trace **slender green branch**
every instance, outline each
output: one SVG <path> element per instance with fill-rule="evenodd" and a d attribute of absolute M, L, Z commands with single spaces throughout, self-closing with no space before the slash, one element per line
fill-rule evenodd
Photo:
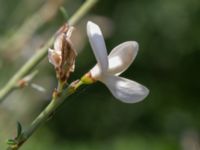
<path fill-rule="evenodd" d="M 52 46 L 55 37 L 53 36 L 52 36 L 43 47 L 38 50 L 38 52 L 29 59 L 15 74 L 8 82 L 0 91 L 0 102 L 2 102 L 15 88 L 16 83 L 26 75 L 38 64 L 46 57 L 48 50 L 48 48 Z M 68 23 L 71 25 L 73 25 L 77 23 L 92 7 L 98 1 L 96 0 L 87 0 L 78 10 L 69 20 Z"/>
<path fill-rule="evenodd" d="M 12 52 L 14 51 L 15 53 L 20 50 L 23 46 L 31 37 L 35 32 L 39 28 L 54 17 L 56 14 L 59 7 L 63 2 L 63 0 L 59 0 L 55 1 L 53 0 L 49 0 L 36 12 L 31 16 L 28 17 L 25 21 L 14 34 L 13 36 L 8 39 L 3 40 L 3 43 L 1 40 L 0 51 L 2 53 L 11 53 L 11 51 L 9 51 L 10 47 L 10 45 L 16 45 L 12 48 Z M 52 10 L 47 13 L 45 12 L 49 10 Z M 15 57 L 17 56 L 13 56 L 11 57 Z"/>
<path fill-rule="evenodd" d="M 77 21 L 79 21 L 91 8 L 95 5 L 98 0 L 87 0 L 76 13 L 76 14 L 71 17 L 68 22 L 69 25 L 73 25 L 77 23 Z"/>
<path fill-rule="evenodd" d="M 54 40 L 54 37 L 52 37 L 42 48 L 38 50 L 39 51 L 23 65 L 15 74 L 8 82 L 0 91 L 0 102 L 2 102 L 5 98 L 7 96 L 15 89 L 15 86 L 20 79 L 21 79 L 31 71 L 36 65 L 40 63 L 40 61 L 44 59 L 47 54 L 47 51 L 49 47 L 51 47 L 52 44 Z"/>
<path fill-rule="evenodd" d="M 8 150 L 18 150 L 40 126 L 47 120 L 48 120 L 48 118 L 52 116 L 55 111 L 58 107 L 59 106 L 64 102 L 64 100 L 76 91 L 77 87 L 75 89 L 75 85 L 73 85 L 73 83 L 68 87 L 66 91 L 63 92 L 63 86 L 62 82 L 59 82 L 56 91 L 54 91 L 51 102 L 48 105 L 38 116 L 32 123 L 30 127 L 22 132 L 17 138 L 13 140 L 14 142 L 12 145 L 11 143 L 7 149 Z M 79 87 L 81 85 L 76 83 L 78 83 L 79 82 L 75 82 Z M 62 93 L 61 95 L 59 94 Z"/>
<path fill-rule="evenodd" d="M 14 139 L 9 140 L 10 143 L 8 148 L 6 149 L 9 150 L 17 150 L 22 146 L 24 142 L 26 142 L 37 129 L 47 120 L 64 101 L 67 97 L 74 93 L 77 89 L 77 88 L 83 84 L 83 82 L 79 81 L 75 81 L 71 84 L 68 86 L 67 91 L 63 90 L 64 85 L 63 82 L 59 81 L 57 89 L 53 92 L 51 101 L 43 111 L 36 118 L 32 123 L 30 127 L 23 131 L 20 130 L 21 133 Z M 53 36 L 43 48 L 41 51 L 40 51 L 27 62 L 18 72 L 9 82 L 7 89 L 6 87 L 4 91 L 5 92 L 0 91 L 0 97 L 2 92 L 3 98 L 11 92 L 16 84 L 17 80 L 18 81 L 24 76 L 32 69 L 44 58 L 47 53 L 47 48 L 51 46 L 54 40 Z M 69 21 L 69 25 L 73 25 L 79 20 L 83 17 L 83 15 L 87 13 L 94 4 L 95 4 L 96 0 L 87 0 L 80 8 L 72 17 Z"/>

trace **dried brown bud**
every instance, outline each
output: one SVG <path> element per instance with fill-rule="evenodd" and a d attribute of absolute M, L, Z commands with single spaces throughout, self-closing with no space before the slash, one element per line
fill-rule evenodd
<path fill-rule="evenodd" d="M 74 71 L 75 65 L 75 59 L 77 55 L 77 53 L 73 46 L 72 42 L 70 38 L 73 30 L 73 27 L 67 26 L 69 25 L 65 25 L 61 27 L 57 33 L 57 35 L 56 39 L 54 43 L 54 49 L 50 49 L 50 47 L 48 53 L 49 62 L 53 64 L 56 70 L 57 77 L 58 79 L 64 81 L 62 82 L 66 82 L 69 77 L 70 73 Z"/>

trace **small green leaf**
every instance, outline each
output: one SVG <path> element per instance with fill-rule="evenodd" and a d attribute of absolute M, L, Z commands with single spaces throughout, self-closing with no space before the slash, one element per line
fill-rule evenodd
<path fill-rule="evenodd" d="M 17 144 L 15 140 L 12 139 L 8 139 L 6 143 L 11 146 L 13 146 Z"/>
<path fill-rule="evenodd" d="M 64 18 L 65 19 L 67 20 L 69 16 L 65 8 L 63 7 L 58 8 L 60 9 L 60 11 Z"/>
<path fill-rule="evenodd" d="M 20 123 L 21 122 L 17 122 L 17 137 L 15 138 L 19 138 L 21 135 L 22 131 L 22 127 Z"/>

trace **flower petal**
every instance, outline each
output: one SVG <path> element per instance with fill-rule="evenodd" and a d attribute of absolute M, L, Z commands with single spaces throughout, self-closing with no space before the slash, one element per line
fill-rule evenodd
<path fill-rule="evenodd" d="M 129 42 L 125 42 L 119 45 L 112 50 L 108 57 L 109 63 L 109 67 L 108 71 L 110 74 L 114 74 L 118 75 L 125 71 L 131 64 L 135 58 L 137 54 L 139 45 L 138 44 L 136 41 L 127 41 Z"/>
<path fill-rule="evenodd" d="M 147 88 L 140 84 L 134 81 L 124 78 L 116 76 L 109 75 L 105 75 L 102 79 L 102 81 L 108 88 L 111 92 L 115 98 L 123 102 L 128 103 L 135 103 L 141 101 L 149 94 L 149 90 Z"/>
<path fill-rule="evenodd" d="M 54 67 L 58 67 L 61 63 L 61 52 L 60 51 L 56 51 L 52 49 L 49 48 L 48 51 L 48 58 L 50 63 L 54 65 Z"/>
<path fill-rule="evenodd" d="M 108 67 L 107 50 L 106 48 L 104 39 L 101 31 L 98 25 L 94 24 L 93 22 L 89 21 L 87 24 L 87 34 L 92 48 L 97 61 L 101 68 L 101 72 L 103 73 L 107 72 Z"/>
<path fill-rule="evenodd" d="M 54 44 L 54 49 L 57 51 L 61 51 L 63 44 L 63 40 L 65 37 L 64 33 L 62 33 L 56 37 Z"/>

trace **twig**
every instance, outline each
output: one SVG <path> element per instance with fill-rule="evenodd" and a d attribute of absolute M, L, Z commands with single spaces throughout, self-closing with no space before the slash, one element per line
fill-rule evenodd
<path fill-rule="evenodd" d="M 79 83 L 75 81 L 75 82 L 70 85 L 67 89 L 66 91 L 62 92 L 63 90 L 63 86 L 62 82 L 59 82 L 58 85 L 57 89 L 54 91 L 51 102 L 48 105 L 38 116 L 32 123 L 30 127 L 29 128 L 25 130 L 19 135 L 14 139 L 8 140 L 10 141 L 9 146 L 7 149 L 8 150 L 18 150 L 40 126 L 47 120 L 48 120 L 48 118 L 52 116 L 55 111 L 58 107 L 59 106 L 63 103 L 65 99 L 76 91 L 77 87 L 75 88 L 76 85 L 73 84 Z M 64 93 L 61 95 L 57 93 L 59 93 Z M 80 86 L 80 84 L 77 85 Z"/>
<path fill-rule="evenodd" d="M 47 51 L 49 47 L 51 47 L 52 44 L 54 40 L 54 37 L 50 38 L 48 42 L 40 49 L 39 48 L 38 52 L 29 59 L 15 74 L 8 82 L 0 91 L 0 102 L 2 102 L 6 97 L 7 96 L 14 90 L 15 86 L 19 80 L 20 80 L 32 70 L 36 65 L 40 63 L 40 61 L 44 59 L 47 54 Z"/>
<path fill-rule="evenodd" d="M 74 93 L 77 89 L 77 88 L 83 84 L 84 83 L 78 80 L 78 81 L 71 82 L 73 83 L 69 85 L 66 91 L 63 92 L 64 82 L 61 81 L 63 80 L 59 80 L 57 89 L 53 92 L 52 99 L 50 103 L 48 105 L 36 118 L 28 129 L 21 132 L 21 129 L 20 131 L 20 135 L 19 135 L 14 139 L 9 140 L 9 148 L 8 146 L 7 150 L 18 150 L 28 139 L 43 123 L 47 120 L 64 101 L 67 97 Z M 95 4 L 96 0 L 87 0 L 72 18 L 70 19 L 69 24 L 72 25 L 74 24 L 84 16 L 82 15 L 89 11 L 90 8 Z M 25 69 L 24 73 L 28 73 L 25 71 L 28 69 Z M 44 57 L 40 57 L 41 59 Z M 29 68 L 28 68 L 29 70 L 31 69 Z"/>
<path fill-rule="evenodd" d="M 15 53 L 21 49 L 31 37 L 35 32 L 35 31 L 43 25 L 50 20 L 55 16 L 60 5 L 62 4 L 63 0 L 59 0 L 55 1 L 56 0 L 52 0 L 48 1 L 35 13 L 30 17 L 25 20 L 25 21 L 15 33 L 9 40 L 3 40 L 5 41 L 1 42 L 0 49 L 1 53 L 3 52 L 7 54 L 13 52 L 11 53 L 15 52 Z M 8 50 L 10 49 L 10 45 L 14 45 L 16 46 L 12 47 L 12 51 Z M 13 56 L 11 57 L 15 57 L 17 56 Z M 48 14 L 47 12 L 48 10 Z M 52 11 L 49 11 L 50 10 Z"/>
<path fill-rule="evenodd" d="M 29 83 L 30 85 L 30 82 L 34 79 L 32 78 L 36 78 L 35 77 L 38 73 L 40 71 L 36 70 L 32 72 L 17 82 L 19 83 L 16 84 L 16 88 L 22 88 L 28 85 Z"/>
<path fill-rule="evenodd" d="M 55 38 L 56 37 L 52 36 L 43 47 L 38 50 L 37 53 L 30 58 L 15 74 L 8 82 L 0 91 L 0 103 L 13 91 L 16 84 L 16 83 L 26 75 L 38 64 L 46 57 L 47 53 L 49 47 L 51 47 L 54 41 Z M 78 10 L 73 16 L 69 19 L 68 24 L 73 25 L 75 24 L 94 6 L 97 1 L 98 0 L 87 0 Z"/>

